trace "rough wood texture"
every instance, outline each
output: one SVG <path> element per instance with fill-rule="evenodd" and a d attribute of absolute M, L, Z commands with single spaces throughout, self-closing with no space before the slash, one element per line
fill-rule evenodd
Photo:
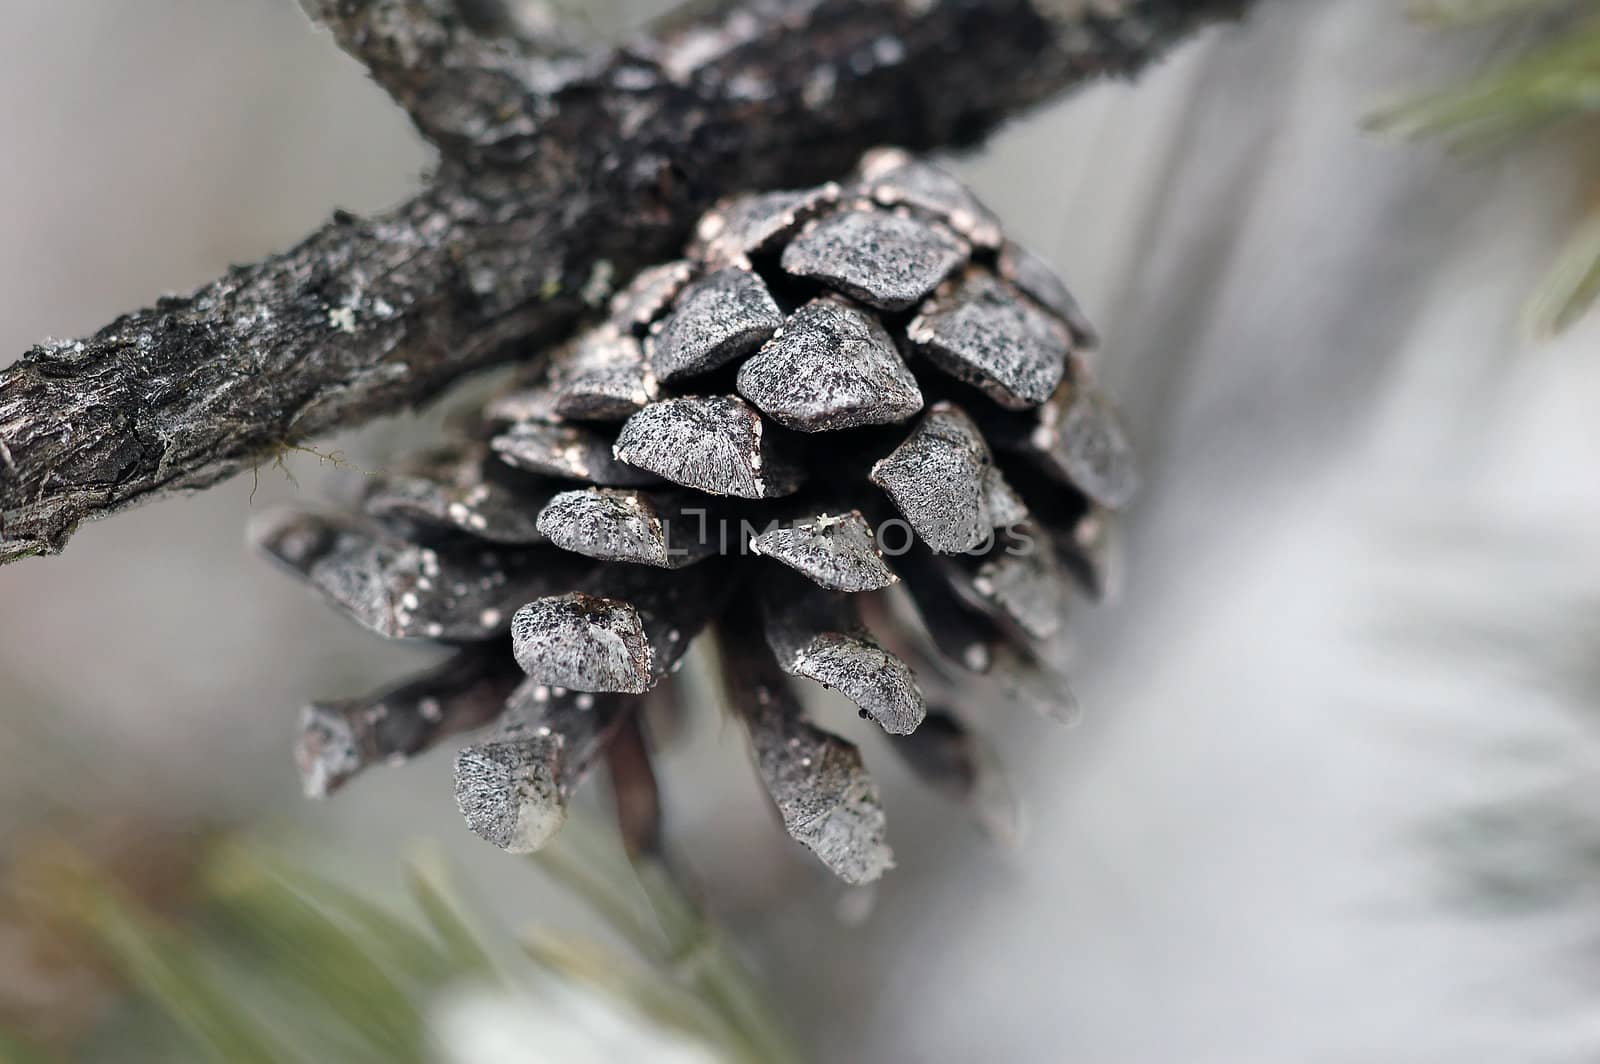
<path fill-rule="evenodd" d="M 123 317 L 86 340 L 45 343 L 0 373 L 0 562 L 60 550 L 78 523 L 163 494 L 206 487 L 301 440 L 425 401 L 466 372 L 509 358 L 530 357 L 566 332 L 618 280 L 677 251 L 696 215 L 732 189 L 810 184 L 841 173 L 867 148 L 888 141 L 920 149 L 971 143 L 1020 110 L 1096 75 L 1133 73 L 1184 34 L 1243 5 L 1243 0 L 789 0 L 714 5 L 661 26 L 657 35 L 604 55 L 575 53 L 512 34 L 490 34 L 479 4 L 450 0 L 306 0 L 306 6 L 399 102 L 442 153 L 438 173 L 417 198 L 378 218 L 338 217 L 293 250 L 235 270 L 196 293 Z"/>

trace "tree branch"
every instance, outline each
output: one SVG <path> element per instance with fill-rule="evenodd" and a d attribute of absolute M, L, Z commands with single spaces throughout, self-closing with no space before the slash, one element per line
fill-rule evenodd
<path fill-rule="evenodd" d="M 374 79 L 409 113 L 422 135 L 450 154 L 535 134 L 553 93 L 588 76 L 605 57 L 587 55 L 564 41 L 556 25 L 545 26 L 537 37 L 528 36 L 495 0 L 301 0 L 309 16 L 330 30 L 340 47 L 364 64 Z"/>
<path fill-rule="evenodd" d="M 678 21 L 598 61 L 550 54 L 527 42 L 485 40 L 444 0 L 305 0 L 344 46 L 364 62 L 443 152 L 430 188 L 389 214 L 368 221 L 340 215 L 297 248 L 234 271 L 196 294 L 123 317 L 87 340 L 38 346 L 0 375 L 0 562 L 59 550 L 78 523 L 165 493 L 206 487 L 297 441 L 428 400 L 459 376 L 493 362 L 530 355 L 569 331 L 590 301 L 646 263 L 674 254 L 696 216 L 718 197 L 736 189 L 811 184 L 843 172 L 866 148 L 891 141 L 919 150 L 972 143 L 1011 115 L 1094 75 L 1133 73 L 1186 33 L 1241 6 L 1237 0 L 767 0 Z"/>

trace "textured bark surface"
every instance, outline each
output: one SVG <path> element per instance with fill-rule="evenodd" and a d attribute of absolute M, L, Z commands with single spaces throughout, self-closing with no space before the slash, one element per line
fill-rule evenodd
<path fill-rule="evenodd" d="M 1133 73 L 1187 32 L 1243 6 L 1240 0 L 883 0 L 790 0 L 712 7 L 662 25 L 656 35 L 605 55 L 576 53 L 488 26 L 451 0 L 307 0 L 306 6 L 406 109 L 442 155 L 430 187 L 399 208 L 371 220 L 340 215 L 298 247 L 260 263 L 239 268 L 198 292 L 121 318 L 86 340 L 42 344 L 0 375 L 0 562 L 60 550 L 78 523 L 165 493 L 206 487 L 301 440 L 425 401 L 464 373 L 506 359 L 531 356 L 563 334 L 619 280 L 676 249 L 696 215 L 729 190 L 806 184 L 839 174 L 870 146 L 891 141 L 920 150 L 971 143 L 1020 110 L 1096 75 Z"/>

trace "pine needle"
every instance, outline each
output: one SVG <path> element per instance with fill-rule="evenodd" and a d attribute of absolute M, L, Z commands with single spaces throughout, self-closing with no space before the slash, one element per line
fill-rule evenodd
<path fill-rule="evenodd" d="M 1600 300 L 1600 208 L 1596 208 L 1569 241 L 1556 264 L 1529 303 L 1527 315 L 1530 328 L 1538 335 L 1551 336 L 1559 334 L 1571 326 Z"/>
<path fill-rule="evenodd" d="M 615 956 L 598 943 L 537 928 L 521 937 L 525 953 L 561 981 L 586 985 L 650 1017 L 654 1021 L 708 1043 L 727 1046 L 739 1044 L 740 1034 L 703 1002 L 652 971 L 635 971 L 625 959 Z"/>
<path fill-rule="evenodd" d="M 1457 153 L 1500 151 L 1533 134 L 1563 126 L 1600 122 L 1600 0 L 1452 0 L 1418 0 L 1411 12 L 1422 21 L 1441 26 L 1456 26 L 1556 11 L 1583 15 L 1548 42 L 1461 85 L 1380 110 L 1366 119 L 1368 129 L 1410 140 L 1441 140 Z M 1580 223 L 1553 268 L 1531 298 L 1524 318 L 1534 335 L 1551 336 L 1568 329 L 1600 299 L 1600 209 Z"/>
<path fill-rule="evenodd" d="M 462 973 L 489 976 L 496 972 L 496 965 L 465 917 L 449 885 L 447 869 L 439 858 L 425 854 L 413 860 L 408 870 L 408 885 L 427 922 L 451 959 Z"/>
<path fill-rule="evenodd" d="M 475 916 L 459 899 L 442 858 L 425 853 L 407 870 L 421 925 L 242 841 L 215 843 L 194 883 L 198 895 L 181 921 L 158 917 L 88 861 L 66 854 L 51 894 L 54 905 L 123 973 L 132 996 L 101 1036 L 107 1045 L 154 1043 L 152 1059 L 195 1059 L 244 1064 L 285 1064 L 332 1060 L 357 1064 L 421 1064 L 431 1058 L 430 1016 L 441 991 L 468 980 L 523 994 L 531 988 L 521 977 L 541 972 L 558 985 L 606 994 L 658 1028 L 687 1038 L 722 1057 L 758 1064 L 796 1060 L 745 970 L 736 964 L 702 914 L 673 883 L 658 883 L 648 892 L 633 890 L 626 860 L 596 837 L 556 875 L 582 896 L 641 956 L 632 962 L 594 944 L 535 930 L 521 937 L 522 952 L 492 949 Z M 48 1064 L 53 1058 L 10 1031 L 0 1029 L 0 1062 Z M 650 913 L 660 913 L 666 923 L 658 930 Z"/>
<path fill-rule="evenodd" d="M 353 1042 L 349 1032 L 356 1032 L 364 1056 L 383 1061 L 423 1063 L 424 1017 L 413 987 L 380 962 L 366 939 L 268 874 L 263 867 L 241 849 L 228 853 L 211 874 L 220 921 L 253 965 L 273 969 L 275 987 L 295 998 L 290 1015 L 328 1014 L 328 1027 Z"/>
<path fill-rule="evenodd" d="M 783 1064 L 801 1059 L 784 1027 L 765 998 L 758 992 L 756 980 L 734 954 L 717 928 L 700 909 L 669 862 L 657 855 L 642 855 L 630 864 L 623 851 L 599 845 L 606 832 L 586 827 L 581 818 L 574 818 L 554 845 L 535 855 L 535 861 L 549 874 L 567 886 L 641 955 L 662 978 L 675 982 L 708 1007 L 717 1018 L 719 1028 L 733 1035 L 721 1042 L 744 1058 L 766 1064 Z M 613 885 L 632 882 L 645 904 L 657 927 L 649 929 L 637 918 L 635 904 Z"/>
<path fill-rule="evenodd" d="M 1414 140 L 1442 138 L 1457 149 L 1481 150 L 1502 147 L 1517 139 L 1556 124 L 1600 111 L 1600 19 L 1569 30 L 1557 41 L 1459 86 L 1379 111 L 1366 121 L 1369 129 Z"/>
<path fill-rule="evenodd" d="M 85 893 L 88 921 L 99 944 L 107 951 L 130 982 L 154 1002 L 210 1054 L 211 1059 L 237 1064 L 281 1064 L 296 1059 L 262 1030 L 254 1018 L 219 986 L 213 972 L 208 971 L 200 953 L 176 934 L 160 928 L 106 887 L 87 883 Z"/>

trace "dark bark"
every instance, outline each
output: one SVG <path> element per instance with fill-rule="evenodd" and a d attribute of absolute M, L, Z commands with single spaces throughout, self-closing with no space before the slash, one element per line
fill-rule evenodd
<path fill-rule="evenodd" d="M 699 211 L 730 190 L 814 183 L 843 172 L 867 147 L 890 142 L 921 150 L 973 143 L 1013 114 L 1095 75 L 1130 75 L 1188 32 L 1243 5 L 1243 0 L 786 0 L 716 6 L 606 55 L 581 55 L 513 34 L 487 38 L 460 0 L 306 0 L 306 6 L 400 103 L 442 154 L 438 173 L 417 198 L 373 220 L 338 216 L 298 248 L 230 273 L 193 295 L 126 316 L 83 341 L 45 344 L 0 373 L 0 562 L 60 550 L 78 523 L 165 493 L 207 487 L 302 440 L 425 401 L 466 372 L 510 358 L 529 357 L 571 329 L 589 304 L 646 263 L 673 254 Z"/>

